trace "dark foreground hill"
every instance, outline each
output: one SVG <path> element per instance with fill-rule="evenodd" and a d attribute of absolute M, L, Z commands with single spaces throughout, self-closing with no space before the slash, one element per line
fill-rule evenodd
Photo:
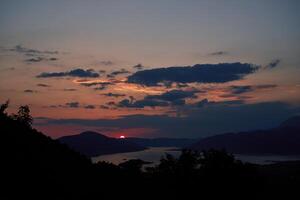
<path fill-rule="evenodd" d="M 90 131 L 88 131 L 77 135 L 65 136 L 58 139 L 60 142 L 66 144 L 71 148 L 87 156 L 95 156 L 107 154 L 120 153 L 127 152 L 140 151 L 146 149 L 146 148 L 140 145 L 138 145 L 133 142 L 122 139 L 119 139 L 108 137 L 99 133 Z"/>
<path fill-rule="evenodd" d="M 212 199 L 216 198 L 243 199 L 271 199 L 275 197 L 283 199 L 299 199 L 298 187 L 300 183 L 300 162 L 289 162 L 270 165 L 254 165 L 240 162 L 224 151 L 217 151 L 213 150 L 198 152 L 187 150 L 183 151 L 179 158 L 175 158 L 170 155 L 163 157 L 158 165 L 142 171 L 142 166 L 145 162 L 138 160 L 130 160 L 118 165 L 102 162 L 93 165 L 89 159 L 62 144 L 58 141 L 54 140 L 31 128 L 31 119 L 28 107 L 20 108 L 18 115 L 8 115 L 4 112 L 6 107 L 2 105 L 0 109 L 0 124 L 1 168 L 0 172 L 1 182 L 0 199 L 9 199 L 82 199 L 86 200 L 93 199 Z"/>
<path fill-rule="evenodd" d="M 195 144 L 190 147 L 193 149 L 200 150 L 211 149 L 211 148 L 218 149 L 226 149 L 228 152 L 240 154 L 252 154 L 256 155 L 265 154 L 288 155 L 300 155 L 300 117 L 297 116 L 289 119 L 281 124 L 279 127 L 267 130 L 261 130 L 245 132 L 237 133 L 228 133 L 214 136 L 202 139 Z"/>

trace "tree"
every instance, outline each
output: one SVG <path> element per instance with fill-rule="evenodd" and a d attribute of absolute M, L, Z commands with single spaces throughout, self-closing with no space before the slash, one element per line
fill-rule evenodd
<path fill-rule="evenodd" d="M 25 125 L 30 126 L 32 125 L 33 119 L 31 115 L 30 114 L 30 110 L 28 106 L 26 105 L 24 106 L 20 106 L 18 112 L 18 113 L 15 117 L 18 121 Z"/>
<path fill-rule="evenodd" d="M 5 110 L 7 109 L 9 104 L 9 100 L 8 99 L 5 103 L 0 106 L 0 115 L 4 115 L 5 114 Z"/>

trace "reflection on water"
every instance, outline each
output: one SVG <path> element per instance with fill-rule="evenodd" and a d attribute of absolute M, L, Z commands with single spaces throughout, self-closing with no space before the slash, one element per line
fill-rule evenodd
<path fill-rule="evenodd" d="M 248 162 L 258 164 L 269 164 L 277 162 L 287 161 L 291 161 L 300 160 L 300 155 L 247 155 L 235 154 L 235 158 L 245 162 Z"/>
<path fill-rule="evenodd" d="M 100 161 L 104 161 L 111 162 L 115 164 L 118 164 L 127 160 L 134 159 L 139 159 L 150 162 L 157 163 L 158 163 L 162 156 L 163 156 L 167 153 L 168 154 L 174 155 L 176 157 L 180 155 L 180 151 L 176 151 L 176 147 L 152 147 L 145 150 L 136 152 L 122 153 L 112 154 L 99 156 L 97 157 L 93 157 L 92 160 L 94 163 Z"/>
<path fill-rule="evenodd" d="M 174 156 L 177 157 L 180 155 L 180 151 L 176 150 L 176 148 L 174 147 L 152 147 L 145 150 L 136 152 L 122 153 L 112 154 L 99 156 L 97 157 L 93 157 L 92 160 L 95 163 L 99 161 L 104 161 L 111 162 L 115 164 L 120 164 L 118 163 L 124 162 L 131 159 L 139 159 L 150 162 L 153 162 L 153 164 L 157 164 L 160 160 L 166 153 Z M 259 164 L 268 164 L 279 161 L 285 161 L 300 160 L 300 155 L 283 156 L 281 155 L 246 155 L 236 154 L 235 156 L 236 158 L 245 162 L 249 162 Z"/>

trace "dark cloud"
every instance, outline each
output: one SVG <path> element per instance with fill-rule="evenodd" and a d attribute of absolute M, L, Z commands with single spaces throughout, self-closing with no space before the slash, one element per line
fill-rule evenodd
<path fill-rule="evenodd" d="M 138 65 L 134 65 L 133 68 L 139 70 L 143 69 L 145 67 L 141 64 L 136 64 Z"/>
<path fill-rule="evenodd" d="M 112 101 L 110 101 L 106 103 L 106 105 L 111 106 L 116 106 L 117 105 L 116 102 Z"/>
<path fill-rule="evenodd" d="M 50 54 L 50 55 L 54 54 L 58 54 L 60 52 L 56 51 L 51 51 L 47 50 L 43 51 L 35 49 L 32 49 L 24 47 L 21 45 L 16 45 L 16 46 L 10 49 L 10 51 L 21 53 L 22 53 L 26 54 L 30 56 L 38 54 Z"/>
<path fill-rule="evenodd" d="M 29 58 L 25 60 L 25 62 L 30 63 L 40 62 L 45 61 L 55 61 L 59 59 L 57 58 L 52 57 L 50 58 L 42 57 L 38 56 L 38 57 Z"/>
<path fill-rule="evenodd" d="M 44 72 L 35 77 L 39 78 L 43 78 L 60 77 L 64 77 L 68 76 L 73 77 L 90 77 L 92 78 L 99 77 L 99 74 L 95 72 L 93 71 L 95 70 L 89 69 L 86 70 L 78 68 L 70 71 L 62 72 Z"/>
<path fill-rule="evenodd" d="M 277 67 L 280 63 L 282 61 L 280 59 L 276 59 L 272 61 L 265 66 L 265 68 L 270 69 Z"/>
<path fill-rule="evenodd" d="M 136 72 L 128 77 L 128 83 L 135 83 L 150 86 L 155 86 L 159 83 L 165 81 L 175 82 L 182 83 L 191 83 L 195 82 L 200 83 L 223 83 L 227 82 L 241 79 L 247 75 L 255 72 L 259 67 L 252 64 L 246 63 L 222 63 L 218 64 L 198 64 L 193 66 L 177 67 L 158 68 L 154 69 L 144 70 Z"/>
<path fill-rule="evenodd" d="M 190 91 L 178 90 L 172 90 L 167 92 L 166 92 L 160 95 L 149 95 L 144 98 L 147 99 L 153 99 L 167 101 L 171 102 L 182 99 L 189 98 L 196 98 L 197 96 L 195 94 L 201 91 L 195 90 Z"/>
<path fill-rule="evenodd" d="M 231 94 L 237 95 L 235 94 L 241 94 L 245 93 L 250 92 L 261 89 L 267 89 L 277 87 L 277 85 L 273 84 L 265 84 L 263 85 L 252 85 L 236 86 L 230 86 L 229 90 Z"/>
<path fill-rule="evenodd" d="M 26 93 L 37 93 L 37 91 L 35 90 L 27 89 L 23 91 Z"/>
<path fill-rule="evenodd" d="M 114 71 L 107 75 L 107 77 L 112 78 L 118 75 L 131 73 L 129 71 L 125 69 L 121 69 L 121 70 Z"/>
<path fill-rule="evenodd" d="M 268 89 L 277 87 L 279 85 L 273 84 L 262 84 L 264 85 L 259 85 L 253 86 L 257 89 Z"/>
<path fill-rule="evenodd" d="M 109 107 L 104 105 L 100 105 L 100 108 L 103 109 L 109 109 Z"/>
<path fill-rule="evenodd" d="M 46 84 L 45 84 L 40 83 L 36 85 L 39 87 L 52 87 L 50 85 Z"/>
<path fill-rule="evenodd" d="M 31 58 L 24 60 L 27 62 L 40 62 L 46 59 L 42 57 L 37 57 L 35 58 Z"/>
<path fill-rule="evenodd" d="M 210 53 L 207 55 L 212 56 L 222 56 L 230 54 L 229 53 L 225 51 L 218 51 Z"/>
<path fill-rule="evenodd" d="M 87 105 L 83 107 L 86 109 L 95 109 L 95 106 L 93 105 Z"/>
<path fill-rule="evenodd" d="M 96 107 L 95 105 L 89 104 L 86 105 L 82 104 L 78 103 L 80 102 L 75 101 L 74 102 L 70 102 L 66 103 L 63 105 L 51 105 L 48 107 L 53 108 L 74 108 L 78 109 L 76 108 L 91 109 L 95 109 Z"/>
<path fill-rule="evenodd" d="M 185 105 L 185 99 L 188 98 L 197 98 L 196 93 L 200 92 L 202 91 L 194 90 L 189 91 L 177 90 L 172 90 L 166 92 L 159 95 L 148 95 L 144 97 L 144 99 L 139 100 L 135 100 L 135 98 L 131 96 L 130 95 L 129 99 L 124 99 L 117 104 L 118 107 L 136 108 L 153 107 L 157 107 L 176 106 L 180 106 Z"/>
<path fill-rule="evenodd" d="M 79 84 L 87 87 L 91 87 L 96 86 L 98 87 L 94 87 L 94 90 L 104 90 L 110 85 L 114 85 L 114 82 L 89 82 L 85 83 L 81 83 Z"/>
<path fill-rule="evenodd" d="M 124 99 L 118 103 L 117 106 L 119 107 L 136 108 L 153 107 L 165 107 L 171 105 L 168 102 L 156 100 L 157 99 L 145 99 L 134 101 L 128 99 Z"/>
<path fill-rule="evenodd" d="M 98 85 L 103 86 L 111 85 L 114 83 L 110 82 L 89 82 L 85 83 L 81 83 L 79 84 L 87 87 L 98 86 Z"/>
<path fill-rule="evenodd" d="M 240 105 L 245 103 L 245 101 L 241 99 L 235 100 L 217 101 L 219 102 L 214 101 L 210 101 L 207 99 L 203 99 L 201 100 L 195 104 L 197 107 L 201 108 L 207 106 L 218 106 L 222 105 L 220 106 L 236 105 Z"/>
<path fill-rule="evenodd" d="M 112 127 L 123 129 L 134 128 L 150 128 L 157 131 L 150 137 L 191 137 L 198 138 L 221 133 L 243 131 L 276 127 L 279 123 L 300 112 L 300 107 L 290 106 L 287 104 L 279 102 L 265 102 L 267 103 L 247 104 L 242 104 L 234 106 L 221 105 L 217 106 L 210 106 L 195 110 L 185 113 L 185 117 L 170 116 L 164 115 L 129 115 L 114 119 L 52 119 L 42 120 L 45 125 L 68 125 L 72 124 L 85 127 L 87 129 L 91 127 L 107 128 Z"/>
<path fill-rule="evenodd" d="M 70 103 L 66 103 L 65 105 L 70 108 L 79 108 L 79 102 L 68 102 Z"/>
<path fill-rule="evenodd" d="M 124 94 L 113 93 L 109 92 L 110 93 L 101 94 L 108 97 L 115 97 L 115 98 L 127 96 Z"/>
<path fill-rule="evenodd" d="M 230 89 L 231 93 L 236 94 L 240 94 L 248 92 L 253 91 L 253 87 L 249 85 L 245 85 L 247 86 L 231 86 Z"/>

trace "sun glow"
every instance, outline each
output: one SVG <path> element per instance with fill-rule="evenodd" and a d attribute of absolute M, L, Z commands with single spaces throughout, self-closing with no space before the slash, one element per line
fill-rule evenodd
<path fill-rule="evenodd" d="M 122 135 L 118 137 L 121 139 L 125 139 L 125 137 L 126 136 Z"/>

